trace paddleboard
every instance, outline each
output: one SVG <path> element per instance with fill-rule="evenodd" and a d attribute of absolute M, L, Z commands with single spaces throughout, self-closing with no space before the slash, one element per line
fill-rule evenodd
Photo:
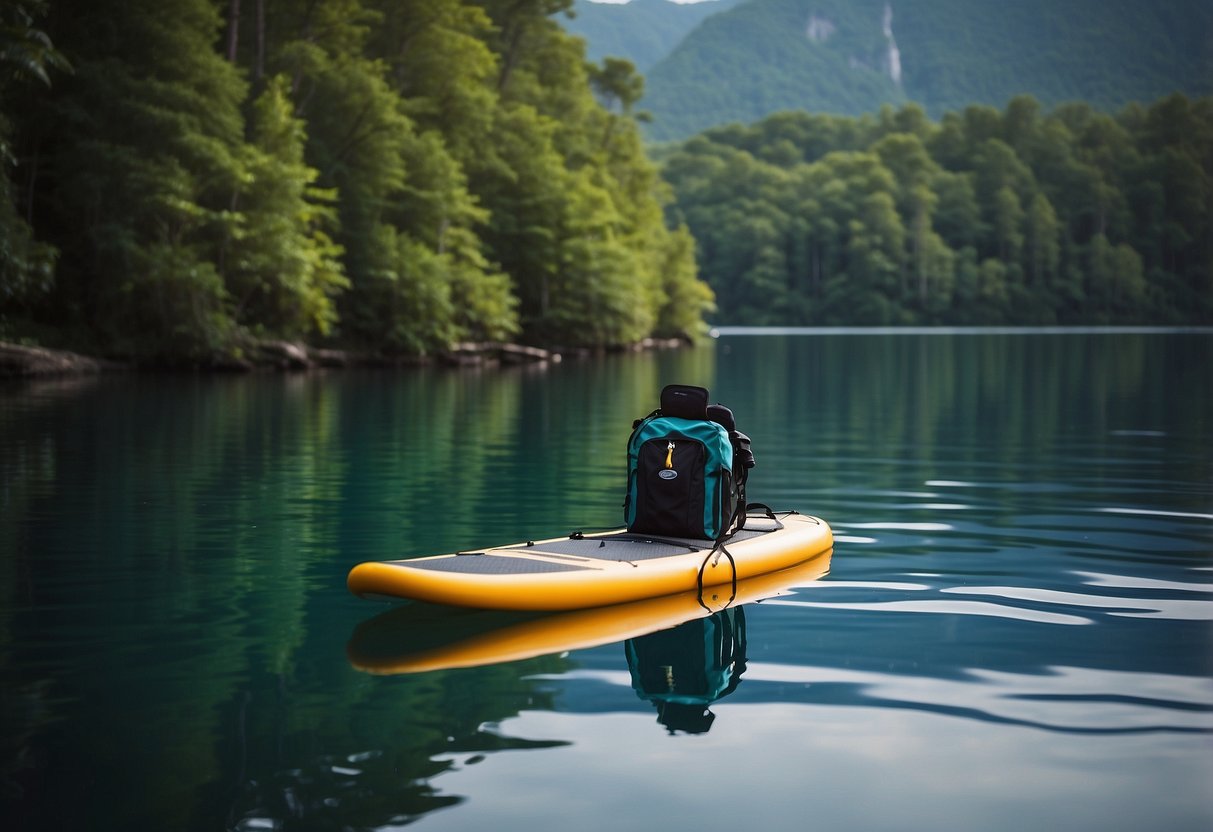
<path fill-rule="evenodd" d="M 621 530 L 568 536 L 434 556 L 359 564 L 351 570 L 346 581 L 350 591 L 359 596 L 398 598 L 480 609 L 546 611 L 593 608 L 727 585 L 734 594 L 739 582 L 794 566 L 832 549 L 833 534 L 825 520 L 796 512 L 768 512 L 748 515 L 744 527 L 719 546 L 712 541 L 636 534 Z"/>

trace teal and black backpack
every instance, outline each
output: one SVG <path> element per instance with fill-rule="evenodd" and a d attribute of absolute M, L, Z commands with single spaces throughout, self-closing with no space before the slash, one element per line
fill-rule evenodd
<path fill-rule="evenodd" d="M 745 485 L 749 469 L 755 464 L 749 437 L 737 432 L 732 412 L 721 404 L 708 405 L 708 391 L 701 387 L 670 385 L 662 390 L 660 409 L 635 422 L 628 444 L 628 486 L 624 505 L 627 530 L 637 533 L 721 541 L 745 523 Z"/>

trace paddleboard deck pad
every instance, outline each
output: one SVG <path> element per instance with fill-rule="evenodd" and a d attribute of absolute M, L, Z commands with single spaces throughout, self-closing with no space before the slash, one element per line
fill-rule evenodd
<path fill-rule="evenodd" d="M 833 549 L 832 530 L 822 519 L 793 512 L 768 512 L 748 515 L 744 527 L 718 546 L 714 541 L 635 534 L 622 530 L 572 535 L 471 551 L 401 560 L 363 563 L 352 568 L 347 580 L 350 591 L 359 596 L 399 598 L 483 609 L 522 610 L 564 610 L 596 607 L 721 586 L 736 587 L 737 582 L 790 567 Z"/>

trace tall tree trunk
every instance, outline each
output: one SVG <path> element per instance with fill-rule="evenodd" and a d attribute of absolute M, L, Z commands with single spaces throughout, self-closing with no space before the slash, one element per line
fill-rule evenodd
<path fill-rule="evenodd" d="M 265 28 L 265 0 L 256 0 L 256 55 L 254 73 L 254 80 L 259 83 L 264 76 L 265 66 L 266 33 Z"/>
<path fill-rule="evenodd" d="M 32 229 L 34 222 L 34 209 L 35 195 L 39 170 L 40 138 L 36 136 L 32 156 L 28 165 L 28 173 L 25 191 L 25 217 L 27 225 Z"/>
<path fill-rule="evenodd" d="M 227 58 L 230 63 L 236 64 L 239 35 L 240 0 L 230 0 L 228 20 L 228 33 Z"/>

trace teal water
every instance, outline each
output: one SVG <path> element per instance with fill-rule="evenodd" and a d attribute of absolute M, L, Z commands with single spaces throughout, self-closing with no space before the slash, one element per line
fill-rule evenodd
<path fill-rule="evenodd" d="M 1213 334 L 1200 332 L 725 335 L 701 349 L 569 361 L 543 369 L 329 373 L 235 377 L 123 376 L 0 386 L 0 814 L 7 829 L 576 829 L 1201 830 L 1213 827 Z M 632 420 L 655 407 L 658 389 L 669 381 L 704 384 L 734 409 L 757 454 L 750 498 L 827 518 L 838 536 L 828 575 L 766 601 L 639 639 L 460 669 L 378 675 L 358 668 L 360 650 L 388 657 L 502 632 L 520 618 L 376 603 L 348 596 L 343 577 L 355 562 L 467 548 L 618 523 L 624 447 Z M 661 700 L 645 680 L 676 666 L 682 700 Z"/>

